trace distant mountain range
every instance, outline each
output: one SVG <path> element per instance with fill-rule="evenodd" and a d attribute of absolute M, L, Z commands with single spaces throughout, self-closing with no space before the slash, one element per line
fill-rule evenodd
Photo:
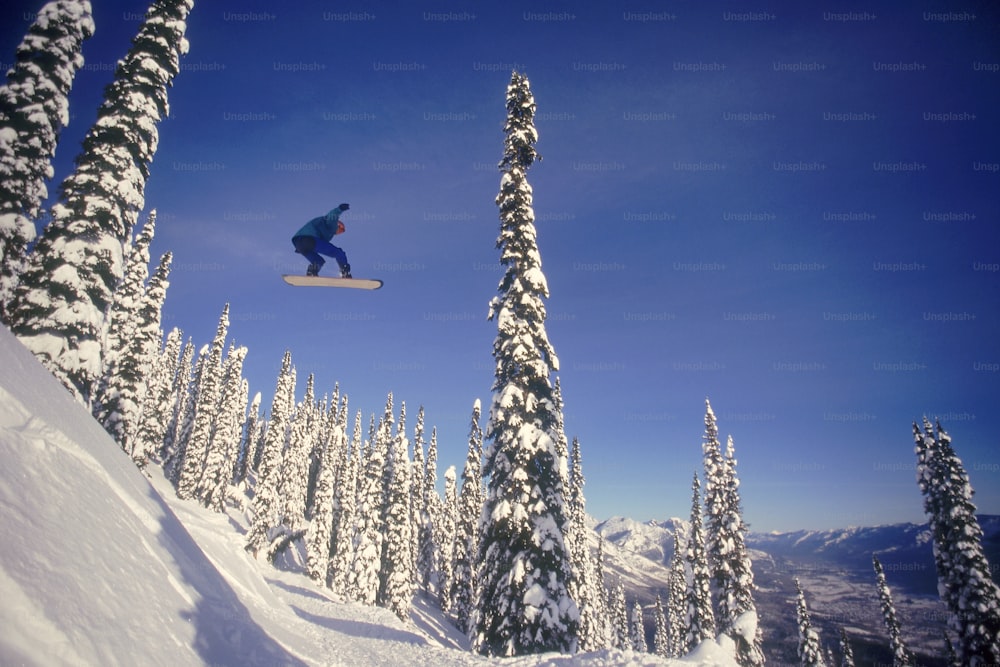
<path fill-rule="evenodd" d="M 858 664 L 892 664 L 875 588 L 872 555 L 876 554 L 882 562 L 903 629 L 904 637 L 924 665 L 942 664 L 943 633 L 948 613 L 938 599 L 931 535 L 927 524 L 901 524 L 819 531 L 804 530 L 781 533 L 751 533 L 746 537 L 754 565 L 758 608 L 769 659 L 795 663 L 796 635 L 793 578 L 801 579 L 813 619 L 826 645 L 835 650 L 841 626 L 847 629 Z M 594 531 L 607 541 L 608 577 L 623 576 L 630 597 L 636 597 L 645 605 L 651 604 L 657 593 L 666 597 L 666 573 L 678 531 L 687 531 L 688 522 L 677 518 L 643 523 L 620 516 L 594 524 Z M 1000 564 L 1000 516 L 980 515 L 984 549 L 991 563 Z"/>

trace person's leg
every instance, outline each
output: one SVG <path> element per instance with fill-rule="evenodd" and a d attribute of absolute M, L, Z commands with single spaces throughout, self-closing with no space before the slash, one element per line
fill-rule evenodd
<path fill-rule="evenodd" d="M 313 237 L 305 236 L 298 236 L 291 239 L 295 248 L 295 252 L 301 254 L 315 266 L 317 272 L 325 263 L 325 261 L 316 250 L 316 245 L 319 240 Z"/>
<path fill-rule="evenodd" d="M 334 258 L 342 272 L 349 266 L 346 254 L 343 250 L 327 241 L 320 239 L 316 239 L 315 244 L 315 252 Z"/>

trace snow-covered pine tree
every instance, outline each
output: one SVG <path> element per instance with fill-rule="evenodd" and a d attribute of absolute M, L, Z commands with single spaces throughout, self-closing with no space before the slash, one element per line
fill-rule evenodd
<path fill-rule="evenodd" d="M 179 367 L 182 337 L 181 331 L 175 327 L 167 335 L 163 350 L 158 356 L 150 372 L 150 377 L 145 396 L 142 401 L 142 408 L 135 438 L 136 445 L 132 457 L 138 467 L 143 469 L 148 461 L 163 445 L 167 429 L 174 411 L 174 386 Z"/>
<path fill-rule="evenodd" d="M 572 539 L 572 532 L 573 526 L 570 515 L 570 500 L 569 495 L 570 481 L 569 442 L 565 433 L 563 412 L 564 406 L 562 395 L 560 377 L 554 377 L 552 392 L 552 402 L 556 421 L 555 425 L 554 454 L 555 460 L 564 463 L 556 471 L 559 476 L 559 480 L 555 484 L 551 484 L 550 497 L 545 499 L 548 504 L 566 506 L 564 511 L 566 522 L 563 531 L 563 540 L 568 553 Z M 568 555 L 571 574 L 569 579 L 571 583 L 573 576 L 572 570 L 573 566 L 572 556 Z"/>
<path fill-rule="evenodd" d="M 35 224 L 48 193 L 47 183 L 53 176 L 52 160 L 61 130 L 69 121 L 68 95 L 77 71 L 83 64 L 81 43 L 95 33 L 90 0 L 53 0 L 42 7 L 16 51 L 15 61 L 7 73 L 6 84 L 0 87 L 0 323 L 8 324 L 8 309 L 25 261 L 28 247 L 36 237 Z"/>
<path fill-rule="evenodd" d="M 142 305 L 146 282 L 149 276 L 149 248 L 155 233 L 156 213 L 154 209 L 150 215 L 127 255 L 124 276 L 115 289 L 107 317 L 107 330 L 102 341 L 102 373 L 91 390 L 92 399 L 91 410 L 94 416 L 122 448 L 128 451 L 125 441 L 125 404 L 129 399 L 122 396 L 123 384 L 133 384 L 120 378 L 121 360 L 138 324 L 138 314 Z"/>
<path fill-rule="evenodd" d="M 178 479 L 177 494 L 180 499 L 189 499 L 197 497 L 197 486 L 202 476 L 214 426 L 221 394 L 222 359 L 229 323 L 229 303 L 224 306 L 217 327 L 216 334 L 207 352 L 200 361 L 200 369 L 191 430 L 184 448 L 184 456 Z"/>
<path fill-rule="evenodd" d="M 309 457 L 316 436 L 315 427 L 318 417 L 315 403 L 314 374 L 308 374 L 304 398 L 296 407 L 290 423 L 289 440 L 284 454 L 278 486 L 278 494 L 283 503 L 281 508 L 282 524 L 287 527 L 289 534 L 294 534 L 302 530 L 306 525 L 306 504 L 309 462 Z"/>
<path fill-rule="evenodd" d="M 444 473 L 445 493 L 437 528 L 437 540 L 439 548 L 438 597 L 440 608 L 446 613 L 450 613 L 452 609 L 452 598 L 454 575 L 454 560 L 458 507 L 457 474 L 454 466 L 450 466 Z"/>
<path fill-rule="evenodd" d="M 563 539 L 568 520 L 564 473 L 568 463 L 558 455 L 558 419 L 550 376 L 559 363 L 546 334 L 544 303 L 548 290 L 536 241 L 531 189 L 525 173 L 537 157 L 534 147 L 538 135 L 532 123 L 536 107 L 527 78 L 514 71 L 507 92 L 504 156 L 500 164 L 503 174 L 497 200 L 502 224 L 497 242 L 504 274 L 490 308 L 490 318 L 497 323 L 498 333 L 494 343 L 495 375 L 492 406 L 485 436 L 491 443 L 484 453 L 483 475 L 489 479 L 480 543 L 481 591 L 472 638 L 474 649 L 485 655 L 506 656 L 553 651 L 575 651 L 579 612 L 567 589 L 572 570 L 568 546 Z"/>
<path fill-rule="evenodd" d="M 743 520 L 733 439 L 729 436 L 724 456 L 719 438 L 715 415 L 706 398 L 705 431 L 703 438 L 703 451 L 705 474 L 705 527 L 706 551 L 712 578 L 715 616 L 719 631 L 731 637 L 736 644 L 737 660 L 742 667 L 757 667 L 764 664 L 761 633 L 753 594 L 754 582 L 751 562 L 745 540 L 747 528 Z"/>
<path fill-rule="evenodd" d="M 667 624 L 669 652 L 667 657 L 681 657 L 687 653 L 686 633 L 688 601 L 688 592 L 685 555 L 687 550 L 685 537 L 678 531 L 674 537 L 674 548 L 669 565 L 667 616 Z"/>
<path fill-rule="evenodd" d="M 945 656 L 946 664 L 949 667 L 965 667 L 959 660 L 956 650 L 950 636 L 948 635 L 947 631 L 944 632 Z"/>
<path fill-rule="evenodd" d="M 655 617 L 654 641 L 653 646 L 653 653 L 663 657 L 670 657 L 670 649 L 669 634 L 665 612 L 660 594 L 657 594 L 655 601 L 654 613 Z"/>
<path fill-rule="evenodd" d="M 262 414 L 258 421 L 258 426 L 256 435 L 254 436 L 255 442 L 252 450 L 253 454 L 250 463 L 250 468 L 255 474 L 259 470 L 261 459 L 263 455 L 265 437 L 269 422 L 268 418 Z"/>
<path fill-rule="evenodd" d="M 256 557 L 269 545 L 271 531 L 280 521 L 281 500 L 278 491 L 284 449 L 294 404 L 296 373 L 291 361 L 290 351 L 285 350 L 272 401 L 269 424 L 265 434 L 261 459 L 254 491 L 246 549 Z"/>
<path fill-rule="evenodd" d="M 630 621 L 630 641 L 632 650 L 642 653 L 648 652 L 648 647 L 645 635 L 645 630 L 642 607 L 637 598 L 633 606 Z"/>
<path fill-rule="evenodd" d="M 432 428 L 432 434 L 428 446 L 424 465 L 422 494 L 423 492 L 424 513 L 420 541 L 420 554 L 417 562 L 421 580 L 421 588 L 425 591 L 428 598 L 438 599 L 440 595 L 439 578 L 441 563 L 441 525 L 444 503 L 437 489 L 438 482 L 437 465 L 437 445 L 436 430 Z"/>
<path fill-rule="evenodd" d="M 574 437 L 571 450 L 569 484 L 569 506 L 570 524 L 567 532 L 573 566 L 574 575 L 570 581 L 570 595 L 577 603 L 580 612 L 578 637 L 580 651 L 592 651 L 607 647 L 607 643 L 603 625 L 607 610 L 601 606 L 601 596 L 597 593 L 598 586 L 603 587 L 603 582 L 596 582 L 595 568 L 589 542 L 590 530 L 587 524 L 581 449 L 578 439 Z"/>
<path fill-rule="evenodd" d="M 594 562 L 594 583 L 596 606 L 604 612 L 597 619 L 598 623 L 595 629 L 599 644 L 603 649 L 612 645 L 611 632 L 609 616 L 609 608 L 608 589 L 605 582 L 605 574 L 604 565 L 605 561 L 604 540 L 602 536 L 598 536 L 598 545 L 597 552 Z"/>
<path fill-rule="evenodd" d="M 426 514 L 424 484 L 425 465 L 424 460 L 424 407 L 419 406 L 412 444 L 413 452 L 411 466 L 411 530 L 413 535 L 411 556 L 413 564 L 413 581 L 414 591 L 421 591 L 424 581 L 420 565 L 424 526 L 424 518 Z"/>
<path fill-rule="evenodd" d="M 362 411 L 358 410 L 355 418 L 350 447 L 345 444 L 347 457 L 343 466 L 343 472 L 334 492 L 334 504 L 337 509 L 335 516 L 336 525 L 332 532 L 333 542 L 331 546 L 331 555 L 329 580 L 331 590 L 342 596 L 347 596 L 350 568 L 354 558 L 354 530 L 357 514 L 357 497 L 359 472 L 363 461 L 362 446 Z M 344 420 L 347 415 L 345 405 Z"/>
<path fill-rule="evenodd" d="M 369 605 L 376 605 L 380 588 L 380 575 L 385 539 L 386 474 L 388 462 L 388 452 L 392 435 L 393 414 L 392 395 L 389 394 L 385 410 L 367 450 L 367 459 L 364 464 L 364 472 L 359 481 L 358 500 L 354 538 L 355 551 L 348 582 L 348 595 L 357 602 Z"/>
<path fill-rule="evenodd" d="M 922 430 L 913 423 L 917 460 L 917 478 L 934 541 L 934 552 L 941 598 L 951 611 L 949 626 L 958 636 L 956 654 L 961 664 L 968 665 L 1000 664 L 1000 591 L 991 576 L 991 569 L 982 547 L 982 530 L 975 515 L 976 507 L 972 500 L 974 493 L 964 466 L 951 445 L 951 438 L 939 423 L 934 426 L 925 417 Z"/>
<path fill-rule="evenodd" d="M 250 388 L 249 381 L 245 378 L 241 378 L 240 385 L 240 395 L 236 402 L 237 407 L 236 418 L 240 421 L 235 425 L 234 434 L 234 439 L 231 445 L 231 450 L 229 458 L 230 467 L 229 476 L 229 484 L 230 498 L 236 500 L 238 505 L 241 509 L 244 507 L 242 499 L 246 496 L 238 493 L 238 483 L 234 475 L 243 436 L 243 425 L 245 424 L 250 404 Z"/>
<path fill-rule="evenodd" d="M 628 611 L 624 585 L 620 579 L 609 593 L 609 616 L 612 629 L 612 647 L 623 650 L 632 649 L 631 642 Z"/>
<path fill-rule="evenodd" d="M 839 646 L 841 655 L 840 667 L 855 667 L 853 651 L 850 641 L 845 628 L 841 627 L 840 632 Z"/>
<path fill-rule="evenodd" d="M 812 627 L 805 595 L 798 579 L 794 578 L 797 596 L 796 605 L 796 613 L 798 629 L 798 656 L 803 667 L 825 667 L 819 635 Z"/>
<path fill-rule="evenodd" d="M 246 347 L 231 344 L 224 367 L 217 415 L 212 431 L 203 472 L 196 488 L 196 494 L 204 506 L 217 512 L 223 513 L 233 479 L 233 472 L 247 407 L 246 382 L 242 375 L 243 364 L 248 351 Z"/>
<path fill-rule="evenodd" d="M 249 472 L 257 446 L 257 437 L 260 433 L 260 427 L 261 421 L 260 408 L 262 397 L 260 392 L 256 392 L 251 400 L 246 419 L 241 431 L 242 437 L 237 461 L 234 471 L 234 483 L 241 486 L 245 481 Z"/>
<path fill-rule="evenodd" d="M 902 638 L 901 628 L 882 566 L 877 556 L 873 554 L 873 566 L 876 576 L 876 585 L 884 622 L 890 641 L 890 646 L 893 656 L 893 667 L 910 667 L 913 663 L 913 657 Z"/>
<path fill-rule="evenodd" d="M 483 500 L 481 465 L 483 449 L 483 434 L 480 426 L 481 402 L 476 398 L 470 420 L 467 455 L 463 471 L 461 488 L 459 492 L 455 543 L 452 600 L 452 608 L 458 628 L 467 634 L 471 631 L 477 591 L 476 566 L 479 550 L 479 526 Z"/>
<path fill-rule="evenodd" d="M 328 416 L 327 428 L 322 441 L 323 445 L 314 505 L 315 510 L 309 524 L 305 541 L 307 557 L 306 564 L 306 573 L 315 583 L 326 586 L 330 570 L 333 536 L 335 503 L 334 505 L 335 489 L 337 484 L 338 460 L 346 449 L 346 432 L 335 408 L 329 415 L 337 414 L 336 418 Z"/>
<path fill-rule="evenodd" d="M 341 501 L 341 495 L 337 493 L 339 487 L 349 487 L 353 497 L 356 478 L 349 469 L 350 445 L 346 429 L 349 412 L 349 402 L 346 392 L 342 397 L 338 412 L 331 411 L 329 425 L 324 436 L 328 447 L 338 444 L 332 456 L 333 480 L 334 484 L 331 494 L 331 512 L 330 533 L 327 546 L 327 570 L 324 580 L 327 586 L 332 586 L 334 559 L 339 541 L 347 534 L 347 539 L 351 539 L 350 530 L 344 523 L 344 507 Z M 338 438 L 332 437 L 339 434 Z"/>
<path fill-rule="evenodd" d="M 52 219 L 43 232 L 22 273 L 10 315 L 11 329 L 73 394 L 89 405 L 91 390 L 102 372 L 101 349 L 106 313 L 123 272 L 124 250 L 143 204 L 150 165 L 158 143 L 157 123 L 168 114 L 167 89 L 179 69 L 179 56 L 187 51 L 186 20 L 194 0 L 156 0 L 150 7 L 127 55 L 118 63 L 112 83 L 106 88 L 96 121 L 84 139 L 74 172 L 62 182 L 60 201 L 52 207 Z"/>
<path fill-rule="evenodd" d="M 160 451 L 165 477 L 176 487 L 184 454 L 183 449 L 186 442 L 185 425 L 190 421 L 196 396 L 197 366 L 193 341 L 189 338 L 182 351 L 172 390 L 173 409 L 168 422 Z"/>
<path fill-rule="evenodd" d="M 405 402 L 401 406 L 396 435 L 390 444 L 390 457 L 388 461 L 389 481 L 386 500 L 385 537 L 384 555 L 380 570 L 380 581 L 382 604 L 403 620 L 408 619 L 413 595 L 413 574 L 412 547 L 413 539 L 411 517 L 411 462 L 408 455 L 409 443 L 406 432 Z"/>
<path fill-rule="evenodd" d="M 692 492 L 692 505 L 690 523 L 690 534 L 687 541 L 685 559 L 687 566 L 687 603 L 684 638 L 684 653 L 691 651 L 703 641 L 715 638 L 716 629 L 711 592 L 711 577 L 705 549 L 704 531 L 702 521 L 700 483 L 697 473 L 693 475 Z"/>
<path fill-rule="evenodd" d="M 179 486 L 186 455 L 186 450 L 191 439 L 201 383 L 202 372 L 207 362 L 210 347 L 207 343 L 198 352 L 193 362 L 190 380 L 186 389 L 184 401 L 173 430 L 173 436 L 174 444 L 170 459 L 166 461 L 165 469 L 167 478 L 171 481 L 175 488 Z"/>
<path fill-rule="evenodd" d="M 710 565 L 715 566 L 714 561 L 719 559 L 719 554 L 712 551 L 713 544 L 718 538 L 714 533 L 720 532 L 717 524 L 721 523 L 726 509 L 724 495 L 726 470 L 715 415 L 707 397 L 705 401 L 706 410 L 704 419 L 705 429 L 703 437 L 703 461 L 705 477 L 705 500 L 706 514 L 705 518 L 706 550 L 710 560 Z"/>
<path fill-rule="evenodd" d="M 140 307 L 145 284 L 149 276 L 150 248 L 155 234 L 157 214 L 155 209 L 149 213 L 146 221 L 132 243 L 126 245 L 124 273 L 114 292 L 106 317 L 106 331 L 102 344 L 102 360 L 107 378 L 107 368 L 112 365 L 134 328 L 136 315 Z M 100 395 L 98 390 L 95 394 L 95 414 Z M 94 390 L 101 389 L 99 384 Z"/>
<path fill-rule="evenodd" d="M 318 485 L 323 453 L 327 445 L 329 433 L 339 416 L 340 391 L 339 383 L 335 383 L 333 394 L 328 398 L 325 394 L 322 400 L 316 403 L 313 410 L 312 435 L 312 445 L 308 458 L 307 484 L 305 517 L 306 521 L 310 521 L 315 511 L 315 496 Z"/>
<path fill-rule="evenodd" d="M 127 343 L 123 354 L 119 361 L 119 378 L 125 382 L 119 394 L 122 398 L 124 422 L 124 444 L 131 457 L 141 468 L 160 443 L 143 440 L 140 434 L 144 412 L 161 410 L 158 401 L 169 404 L 169 390 L 172 377 L 157 377 L 160 360 L 159 347 L 164 334 L 161 327 L 162 311 L 166 296 L 173 253 L 167 252 L 162 256 L 145 290 L 132 337 Z M 129 401 L 135 401 L 134 410 L 130 409 Z"/>

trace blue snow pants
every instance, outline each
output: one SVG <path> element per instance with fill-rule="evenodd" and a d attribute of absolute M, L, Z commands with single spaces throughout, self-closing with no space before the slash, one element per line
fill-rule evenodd
<path fill-rule="evenodd" d="M 295 236 L 292 240 L 296 253 L 301 254 L 312 263 L 320 267 L 326 262 L 321 255 L 325 255 L 334 258 L 338 265 L 341 269 L 348 264 L 346 253 L 340 248 L 323 239 L 310 236 Z"/>

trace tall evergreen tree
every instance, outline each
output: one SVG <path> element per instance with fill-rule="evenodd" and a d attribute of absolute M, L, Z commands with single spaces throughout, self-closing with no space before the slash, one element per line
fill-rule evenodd
<path fill-rule="evenodd" d="M 381 565 L 380 580 L 382 604 L 403 620 L 408 619 L 413 593 L 412 526 L 411 519 L 411 462 L 408 455 L 409 443 L 406 433 L 405 402 L 401 406 L 396 435 L 390 444 L 390 457 L 388 461 L 389 481 L 386 497 L 384 554 Z"/>
<path fill-rule="evenodd" d="M 155 209 L 148 214 L 146 221 L 132 243 L 126 245 L 126 251 L 123 277 L 114 290 L 113 299 L 106 316 L 106 331 L 102 344 L 102 360 L 107 376 L 107 368 L 113 364 L 135 327 L 136 316 L 140 308 L 145 284 L 149 276 L 150 248 L 155 235 L 157 213 Z M 97 391 L 95 395 L 95 403 L 99 402 L 101 392 Z M 100 390 L 100 385 L 94 388 Z"/>
<path fill-rule="evenodd" d="M 964 667 L 959 659 L 954 645 L 946 630 L 944 636 L 945 652 L 946 664 L 950 667 Z"/>
<path fill-rule="evenodd" d="M 337 458 L 346 448 L 346 435 L 343 430 L 343 425 L 337 417 L 331 417 L 328 423 L 328 428 L 324 437 L 318 482 L 315 497 L 315 511 L 310 521 L 305 541 L 307 552 L 306 573 L 317 584 L 326 585 L 330 569 L 334 525 L 335 489 L 337 482 Z M 331 415 L 337 412 L 333 409 Z"/>
<path fill-rule="evenodd" d="M 349 411 L 348 395 L 344 394 L 340 403 L 339 410 L 336 414 L 331 410 L 331 426 L 325 436 L 327 447 L 336 446 L 332 457 L 333 479 L 334 486 L 331 492 L 331 517 L 330 534 L 327 547 L 328 555 L 325 581 L 332 589 L 336 554 L 340 542 L 345 536 L 350 539 L 350 529 L 345 523 L 345 507 L 338 489 L 345 486 L 353 496 L 356 477 L 350 468 L 350 445 L 346 428 Z"/>
<path fill-rule="evenodd" d="M 122 448 L 128 450 L 125 442 L 124 405 L 129 400 L 121 395 L 123 381 L 120 377 L 120 367 L 125 348 L 134 335 L 149 273 L 149 247 L 155 232 L 156 211 L 152 211 L 128 254 L 123 278 L 115 289 L 107 317 L 107 330 L 102 340 L 102 371 L 93 388 L 91 410 L 94 416 Z"/>
<path fill-rule="evenodd" d="M 157 377 L 157 367 L 160 362 L 159 346 L 164 334 L 161 327 L 162 311 L 166 296 L 173 253 L 167 252 L 162 256 L 145 290 L 133 335 L 126 345 L 122 356 L 119 360 L 119 377 L 123 387 L 118 394 L 123 397 L 124 435 L 125 448 L 140 467 L 160 443 L 144 441 L 140 434 L 144 412 L 161 410 L 157 400 L 170 404 L 168 392 L 172 377 Z"/>
<path fill-rule="evenodd" d="M 418 529 L 418 543 L 417 566 L 419 588 L 429 597 L 435 597 L 437 593 L 438 548 L 435 527 L 439 520 L 441 508 L 441 500 L 437 490 L 437 453 L 436 436 L 427 447 L 420 475 L 420 515 Z M 422 449 L 424 426 L 424 413 L 422 407 L 419 413 L 415 438 L 415 451 Z"/>
<path fill-rule="evenodd" d="M 424 460 L 424 407 L 419 406 L 412 443 L 411 482 L 410 494 L 411 498 L 411 514 L 410 519 L 412 536 L 411 545 L 411 558 L 413 565 L 413 584 L 415 592 L 423 589 L 424 580 L 420 564 L 422 545 L 424 537 L 424 519 L 426 512 L 424 486 L 425 465 Z"/>
<path fill-rule="evenodd" d="M 355 418 L 351 442 L 342 474 L 334 492 L 334 504 L 337 509 L 336 528 L 333 532 L 333 538 L 329 578 L 331 590 L 340 595 L 347 595 L 350 570 L 354 555 L 354 530 L 357 514 L 357 504 L 358 479 L 363 457 L 362 450 L 362 411 L 358 410 Z M 345 421 L 347 414 L 345 410 L 344 415 Z"/>
<path fill-rule="evenodd" d="M 955 648 L 958 660 L 965 665 L 1000 664 L 1000 590 L 992 579 L 990 566 L 982 548 L 982 530 L 975 515 L 976 507 L 972 500 L 974 493 L 967 473 L 951 444 L 951 438 L 938 422 L 935 427 L 925 418 L 922 431 L 914 422 L 913 429 L 916 444 L 917 464 L 917 478 L 934 541 L 934 551 L 940 596 L 950 610 L 949 626 L 959 637 Z"/>
<path fill-rule="evenodd" d="M 604 538 L 598 535 L 598 545 L 597 552 L 594 562 L 594 577 L 593 586 L 595 590 L 595 604 L 597 608 L 603 610 L 601 615 L 597 619 L 598 623 L 595 629 L 600 647 L 605 648 L 611 645 L 611 633 L 609 617 L 609 604 L 604 565 L 605 561 Z"/>
<path fill-rule="evenodd" d="M 655 602 L 655 624 L 653 653 L 662 657 L 670 657 L 670 642 L 666 614 L 665 610 L 663 606 L 661 596 L 657 594 Z"/>
<path fill-rule="evenodd" d="M 247 407 L 246 382 L 242 375 L 243 365 L 248 349 L 231 344 L 227 357 L 222 377 L 216 418 L 212 430 L 202 475 L 197 484 L 196 493 L 203 505 L 217 512 L 223 513 L 233 479 L 232 475 L 240 439 L 240 432 Z"/>
<path fill-rule="evenodd" d="M 702 520 L 700 482 L 696 472 L 693 477 L 692 490 L 692 505 L 690 523 L 690 534 L 687 541 L 685 557 L 688 575 L 687 605 L 684 640 L 685 646 L 684 653 L 691 651 L 703 641 L 715 638 L 716 627 L 711 594 L 711 577 L 705 549 L 704 532 Z"/>
<path fill-rule="evenodd" d="M 845 628 L 841 627 L 840 632 L 839 646 L 841 655 L 840 667 L 855 667 L 853 651 L 850 641 Z"/>
<path fill-rule="evenodd" d="M 269 421 L 266 416 L 260 414 L 257 431 L 254 437 L 255 441 L 252 448 L 253 454 L 249 465 L 255 473 L 259 471 L 261 459 L 263 455 L 265 437 Z"/>
<path fill-rule="evenodd" d="M 764 664 L 761 633 L 753 594 L 754 582 L 751 562 L 745 540 L 747 528 L 743 520 L 733 440 L 730 435 L 724 454 L 719 438 L 715 415 L 707 398 L 703 444 L 705 476 L 705 529 L 706 551 L 712 578 L 715 612 L 718 630 L 730 636 L 736 644 L 737 661 L 744 667 L 755 667 Z"/>
<path fill-rule="evenodd" d="M 198 352 L 192 363 L 188 384 L 184 390 L 183 404 L 178 412 L 177 419 L 173 426 L 171 437 L 174 445 L 170 455 L 165 464 L 165 474 L 176 489 L 179 485 L 186 455 L 186 451 L 191 437 L 198 400 L 202 374 L 209 352 L 209 345 L 205 344 Z"/>
<path fill-rule="evenodd" d="M 124 249 L 144 201 L 145 186 L 158 140 L 157 123 L 168 113 L 167 88 L 179 70 L 179 56 L 187 51 L 186 20 L 194 0 L 154 0 L 127 56 L 118 63 L 113 82 L 107 87 L 96 121 L 86 136 L 73 173 L 62 184 L 60 201 L 52 209 L 52 219 L 42 234 L 18 285 L 10 318 L 13 331 L 70 391 L 89 405 L 91 389 L 102 371 L 101 350 L 106 311 L 123 272 Z"/>
<path fill-rule="evenodd" d="M 454 466 L 450 466 L 445 472 L 444 476 L 445 486 L 445 494 L 439 519 L 437 540 L 439 547 L 439 570 L 438 574 L 439 602 L 441 609 L 446 613 L 451 613 L 453 606 L 454 558 L 455 550 L 458 507 L 456 473 Z"/>
<path fill-rule="evenodd" d="M 902 638 L 901 628 L 882 566 L 877 556 L 873 554 L 873 565 L 876 576 L 876 583 L 883 619 L 890 641 L 890 645 L 893 655 L 893 667 L 908 667 L 913 664 L 913 657 Z"/>
<path fill-rule="evenodd" d="M 191 430 L 184 448 L 184 456 L 178 479 L 177 495 L 182 499 L 189 499 L 197 496 L 197 486 L 203 473 L 216 418 L 221 392 L 222 359 L 229 323 L 229 304 L 226 304 L 217 326 L 216 334 L 206 354 L 202 356 Z"/>
<path fill-rule="evenodd" d="M 305 394 L 302 400 L 296 407 L 290 423 L 288 443 L 282 459 L 281 473 L 278 484 L 278 493 L 283 502 L 281 511 L 282 523 L 288 530 L 289 535 L 300 532 L 306 525 L 307 488 L 309 468 L 309 457 L 316 436 L 315 427 L 318 417 L 315 401 L 314 375 L 310 374 L 307 379 Z"/>
<path fill-rule="evenodd" d="M 246 419 L 242 429 L 242 438 L 236 466 L 234 470 L 234 482 L 238 485 L 244 483 L 252 465 L 257 446 L 257 437 L 260 433 L 260 425 L 262 421 L 260 413 L 260 407 L 262 399 L 261 393 L 257 392 L 251 400 Z"/>
<path fill-rule="evenodd" d="M 609 599 L 609 616 L 612 629 L 612 646 L 622 650 L 632 649 L 629 622 L 629 618 L 624 584 L 619 580 L 610 592 Z"/>
<path fill-rule="evenodd" d="M 495 375 L 492 406 L 485 436 L 491 443 L 484 453 L 484 476 L 489 478 L 480 545 L 481 595 L 472 638 L 474 649 L 485 655 L 505 656 L 552 651 L 575 651 L 579 611 L 566 589 L 572 573 L 568 546 L 565 542 L 568 500 L 564 486 L 565 458 L 560 459 L 557 447 L 560 435 L 550 375 L 559 365 L 546 333 L 544 300 L 549 294 L 536 242 L 531 188 L 525 174 L 537 156 L 534 147 L 538 135 L 532 123 L 536 107 L 527 78 L 514 71 L 507 92 L 507 120 L 500 192 L 497 198 L 501 223 L 498 241 L 504 274 L 490 309 L 490 317 L 497 322 L 498 333 L 494 343 Z"/>
<path fill-rule="evenodd" d="M 470 421 L 467 455 L 462 476 L 462 485 L 459 493 L 456 526 L 452 602 L 457 625 L 465 634 L 471 631 L 477 591 L 476 562 L 479 551 L 479 526 L 483 500 L 481 465 L 483 449 L 483 434 L 480 426 L 481 404 L 478 398 L 474 404 Z"/>
<path fill-rule="evenodd" d="M 601 606 L 601 598 L 597 590 L 599 586 L 603 589 L 603 583 L 595 581 L 595 571 L 593 558 L 590 550 L 589 537 L 592 532 L 587 525 L 581 450 L 579 440 L 574 437 L 571 452 L 569 486 L 569 501 L 570 527 L 567 531 L 573 567 L 574 575 L 570 582 L 570 595 L 577 603 L 580 612 L 579 629 L 579 648 L 583 651 L 591 651 L 606 647 L 607 643 L 605 633 L 602 626 L 607 610 Z"/>
<path fill-rule="evenodd" d="M 632 650 L 642 653 L 648 652 L 648 646 L 646 641 L 642 607 L 637 598 L 633 606 L 630 621 L 630 641 Z"/>
<path fill-rule="evenodd" d="M 172 399 L 173 407 L 166 428 L 160 452 L 165 476 L 176 487 L 184 454 L 183 447 L 186 442 L 185 427 L 193 411 L 197 378 L 197 364 L 195 360 L 195 347 L 190 337 L 183 348 L 172 390 Z"/>
<path fill-rule="evenodd" d="M 272 401 L 269 424 L 266 430 L 251 510 L 251 520 L 248 532 L 246 549 L 256 557 L 270 544 L 270 531 L 280 523 L 281 500 L 278 491 L 284 449 L 294 404 L 296 373 L 292 365 L 290 352 L 285 350 Z"/>
<path fill-rule="evenodd" d="M 140 468 L 144 468 L 149 458 L 158 452 L 163 446 L 167 430 L 173 414 L 176 397 L 174 390 L 175 380 L 179 370 L 182 338 L 182 332 L 176 327 L 167 335 L 163 350 L 158 356 L 150 374 L 150 378 L 142 404 L 141 414 L 135 439 L 136 445 L 132 454 L 133 459 Z"/>
<path fill-rule="evenodd" d="M 0 322 L 8 324 L 8 308 L 24 265 L 28 247 L 36 236 L 35 224 L 48 193 L 47 183 L 53 176 L 52 162 L 61 130 L 69 121 L 68 95 L 76 73 L 83 63 L 81 43 L 95 33 L 89 0 L 54 0 L 43 5 L 17 49 L 15 62 L 7 73 L 6 84 L 0 88 Z"/>
<path fill-rule="evenodd" d="M 314 405 L 311 432 L 311 448 L 307 458 L 307 473 L 305 515 L 307 521 L 311 519 L 315 510 L 315 496 L 319 481 L 323 452 L 327 444 L 328 435 L 339 415 L 340 390 L 339 383 L 335 383 L 333 394 L 329 397 L 324 395 L 323 399 Z"/>
<path fill-rule="evenodd" d="M 798 578 L 794 578 L 797 594 L 796 609 L 799 643 L 798 641 L 798 656 L 803 667 L 825 667 L 825 663 L 818 633 L 812 627 L 806 599 Z"/>
<path fill-rule="evenodd" d="M 385 411 L 371 440 L 359 485 L 354 544 L 355 548 L 354 559 L 349 577 L 348 593 L 351 598 L 363 604 L 372 605 L 377 603 L 380 587 L 380 572 L 384 552 L 386 495 L 387 489 L 386 476 L 393 421 L 391 393 L 387 400 Z"/>
<path fill-rule="evenodd" d="M 686 541 L 679 531 L 674 537 L 674 548 L 669 565 L 667 619 L 667 625 L 669 650 L 668 657 L 680 657 L 687 653 L 686 630 L 687 622 L 688 594 L 686 568 Z"/>

